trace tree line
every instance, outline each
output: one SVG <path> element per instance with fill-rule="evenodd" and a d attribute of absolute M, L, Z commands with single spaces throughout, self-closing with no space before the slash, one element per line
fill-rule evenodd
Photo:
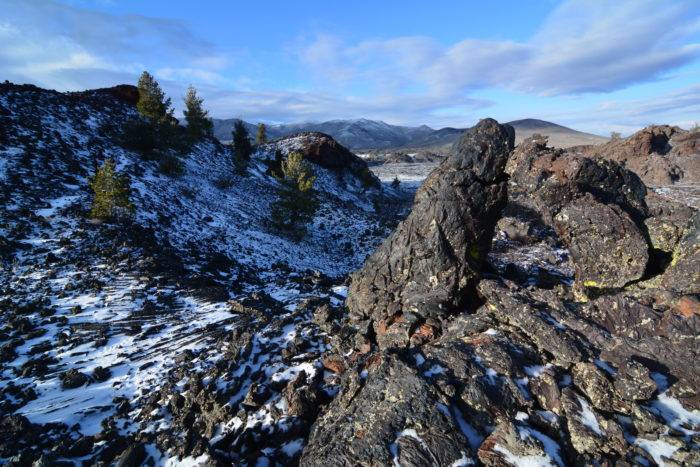
<path fill-rule="evenodd" d="M 161 172 L 173 176 L 179 176 L 184 170 L 180 157 L 188 152 L 200 141 L 213 138 L 213 123 L 204 105 L 204 99 L 199 96 L 196 89 L 190 85 L 184 96 L 184 114 L 186 125 L 183 129 L 175 118 L 172 102 L 152 75 L 144 70 L 137 83 L 138 95 L 137 109 L 138 117 L 126 123 L 118 136 L 124 147 L 140 152 L 145 159 L 158 161 Z M 270 220 L 273 227 L 297 240 L 303 238 L 306 232 L 306 225 L 312 220 L 318 204 L 313 187 L 316 178 L 310 164 L 298 153 L 290 153 L 282 160 L 277 161 L 278 165 L 272 174 L 278 181 L 278 198 L 271 206 Z M 112 221 L 130 218 L 135 214 L 135 207 L 131 200 L 131 192 L 128 177 L 118 171 L 114 160 L 108 158 L 96 171 L 89 181 L 94 195 L 90 214 L 93 218 Z M 255 150 L 243 121 L 235 120 L 230 148 L 232 159 L 232 174 L 246 177 L 252 155 Z M 257 128 L 255 146 L 261 146 L 267 143 L 266 128 L 262 122 Z"/>

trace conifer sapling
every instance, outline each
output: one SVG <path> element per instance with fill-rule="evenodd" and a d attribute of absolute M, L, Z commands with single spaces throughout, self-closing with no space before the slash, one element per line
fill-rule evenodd
<path fill-rule="evenodd" d="M 236 120 L 232 134 L 232 144 L 234 160 L 234 164 L 237 172 L 241 174 L 245 173 L 249 161 L 252 153 L 252 146 L 250 142 L 249 136 L 244 124 L 241 120 Z"/>
<path fill-rule="evenodd" d="M 258 125 L 256 139 L 256 145 L 260 145 L 265 144 L 267 140 L 266 133 L 266 126 L 263 122 Z"/>
<path fill-rule="evenodd" d="M 313 186 L 316 178 L 313 174 L 313 170 L 310 164 L 304 160 L 301 153 L 292 152 L 281 162 L 281 186 L 278 192 L 280 198 L 271 205 L 271 214 L 273 225 L 280 229 L 285 231 L 297 240 L 302 239 L 306 232 L 306 226 L 312 219 L 318 207 L 318 202 L 313 191 Z"/>
<path fill-rule="evenodd" d="M 185 106 L 184 115 L 187 122 L 187 130 L 189 135 L 193 140 L 197 140 L 207 136 L 211 136 L 213 128 L 213 124 L 208 115 L 208 111 L 203 108 L 203 99 L 197 95 L 196 89 L 190 85 L 184 99 Z"/>
<path fill-rule="evenodd" d="M 97 169 L 90 181 L 90 187 L 94 193 L 93 203 L 90 213 L 90 217 L 98 219 L 116 219 L 130 217 L 136 209 L 130 200 L 130 188 L 128 178 L 123 174 L 117 173 L 115 162 L 111 159 L 107 159 L 101 167 Z"/>

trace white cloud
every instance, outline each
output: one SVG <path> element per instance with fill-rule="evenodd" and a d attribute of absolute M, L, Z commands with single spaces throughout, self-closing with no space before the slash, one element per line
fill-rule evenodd
<path fill-rule="evenodd" d="M 527 42 L 466 40 L 447 46 L 441 46 L 431 39 L 424 37 L 406 37 L 346 44 L 331 36 L 322 35 L 300 52 L 300 58 L 317 72 L 333 82 L 360 79 L 370 80 L 368 84 L 381 88 L 388 82 L 394 90 L 417 88 L 435 96 L 454 95 L 476 88 L 500 87 L 523 92 L 547 95 L 561 95 L 613 91 L 636 83 L 663 78 L 672 70 L 700 57 L 700 44 L 687 43 L 692 34 L 700 32 L 697 2 L 654 2 L 649 0 L 603 1 L 573 0 L 562 4 L 546 20 L 535 36 Z"/>
<path fill-rule="evenodd" d="M 0 23 L 0 68 L 3 78 L 66 90 L 73 90 L 117 84 L 113 79 L 127 77 L 133 82 L 140 72 L 147 67 L 153 68 L 170 62 L 185 63 L 181 68 L 163 67 L 165 74 L 174 77 L 199 79 L 210 81 L 215 79 L 214 69 L 222 67 L 226 59 L 209 43 L 194 35 L 183 25 L 175 21 L 135 15 L 117 16 L 46 0 L 2 0 L 3 19 Z"/>

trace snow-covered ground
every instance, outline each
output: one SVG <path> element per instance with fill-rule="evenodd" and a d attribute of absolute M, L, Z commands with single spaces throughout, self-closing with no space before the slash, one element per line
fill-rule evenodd
<path fill-rule="evenodd" d="M 196 397 L 197 413 L 211 424 L 210 443 L 241 447 L 228 455 L 239 462 L 290 461 L 298 456 L 305 440 L 304 428 L 286 414 L 288 409 L 281 390 L 302 372 L 307 379 L 327 378 L 329 395 L 338 381 L 324 371 L 319 358 L 325 347 L 323 334 L 311 319 L 320 302 L 336 308 L 344 301 L 344 280 L 390 231 L 375 207 L 385 194 L 375 188 L 366 188 L 354 173 L 313 165 L 320 206 L 304 240 L 294 241 L 270 228 L 270 204 L 277 199 L 278 181 L 266 173 L 266 160 L 299 148 L 293 138 L 254 154 L 246 177 L 234 174 L 229 150 L 213 142 L 202 142 L 182 157 L 184 173 L 176 178 L 160 173 L 158 164 L 118 145 L 109 128 L 135 115 L 131 108 L 103 95 L 70 100 L 65 95 L 43 91 L 18 91 L 0 94 L 0 106 L 15 111 L 8 125 L 9 139 L 0 141 L 0 315 L 0 405 L 2 412 L 23 415 L 32 423 L 58 429 L 36 428 L 43 434 L 33 449 L 49 449 L 55 445 L 90 445 L 68 457 L 104 456 L 126 439 L 140 439 L 155 462 L 166 465 L 193 464 L 206 460 L 188 454 L 203 451 L 194 444 L 178 442 L 192 423 L 172 401 L 180 397 L 195 397 L 193 381 L 214 386 Z M 136 217 L 132 226 L 93 223 L 85 217 L 90 201 L 88 178 L 107 156 L 116 160 L 118 169 L 130 177 Z M 264 400 L 252 403 L 261 387 L 268 388 Z M 205 411 L 205 396 L 208 404 L 221 404 L 216 411 Z"/>

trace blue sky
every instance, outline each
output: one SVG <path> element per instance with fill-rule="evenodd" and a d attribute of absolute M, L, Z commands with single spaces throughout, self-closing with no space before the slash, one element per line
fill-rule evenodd
<path fill-rule="evenodd" d="M 396 124 L 465 127 L 488 115 L 502 121 L 523 118 L 541 118 L 603 135 L 615 130 L 627 134 L 651 123 L 671 123 L 687 127 L 700 121 L 700 1 L 601 0 L 477 1 L 315 1 L 219 2 L 84 0 L 0 0 L 0 78 L 62 90 L 78 90 L 135 81 L 144 68 L 154 73 L 179 109 L 186 85 L 197 86 L 213 116 L 271 122 L 318 121 L 337 118 L 373 118 Z"/>

